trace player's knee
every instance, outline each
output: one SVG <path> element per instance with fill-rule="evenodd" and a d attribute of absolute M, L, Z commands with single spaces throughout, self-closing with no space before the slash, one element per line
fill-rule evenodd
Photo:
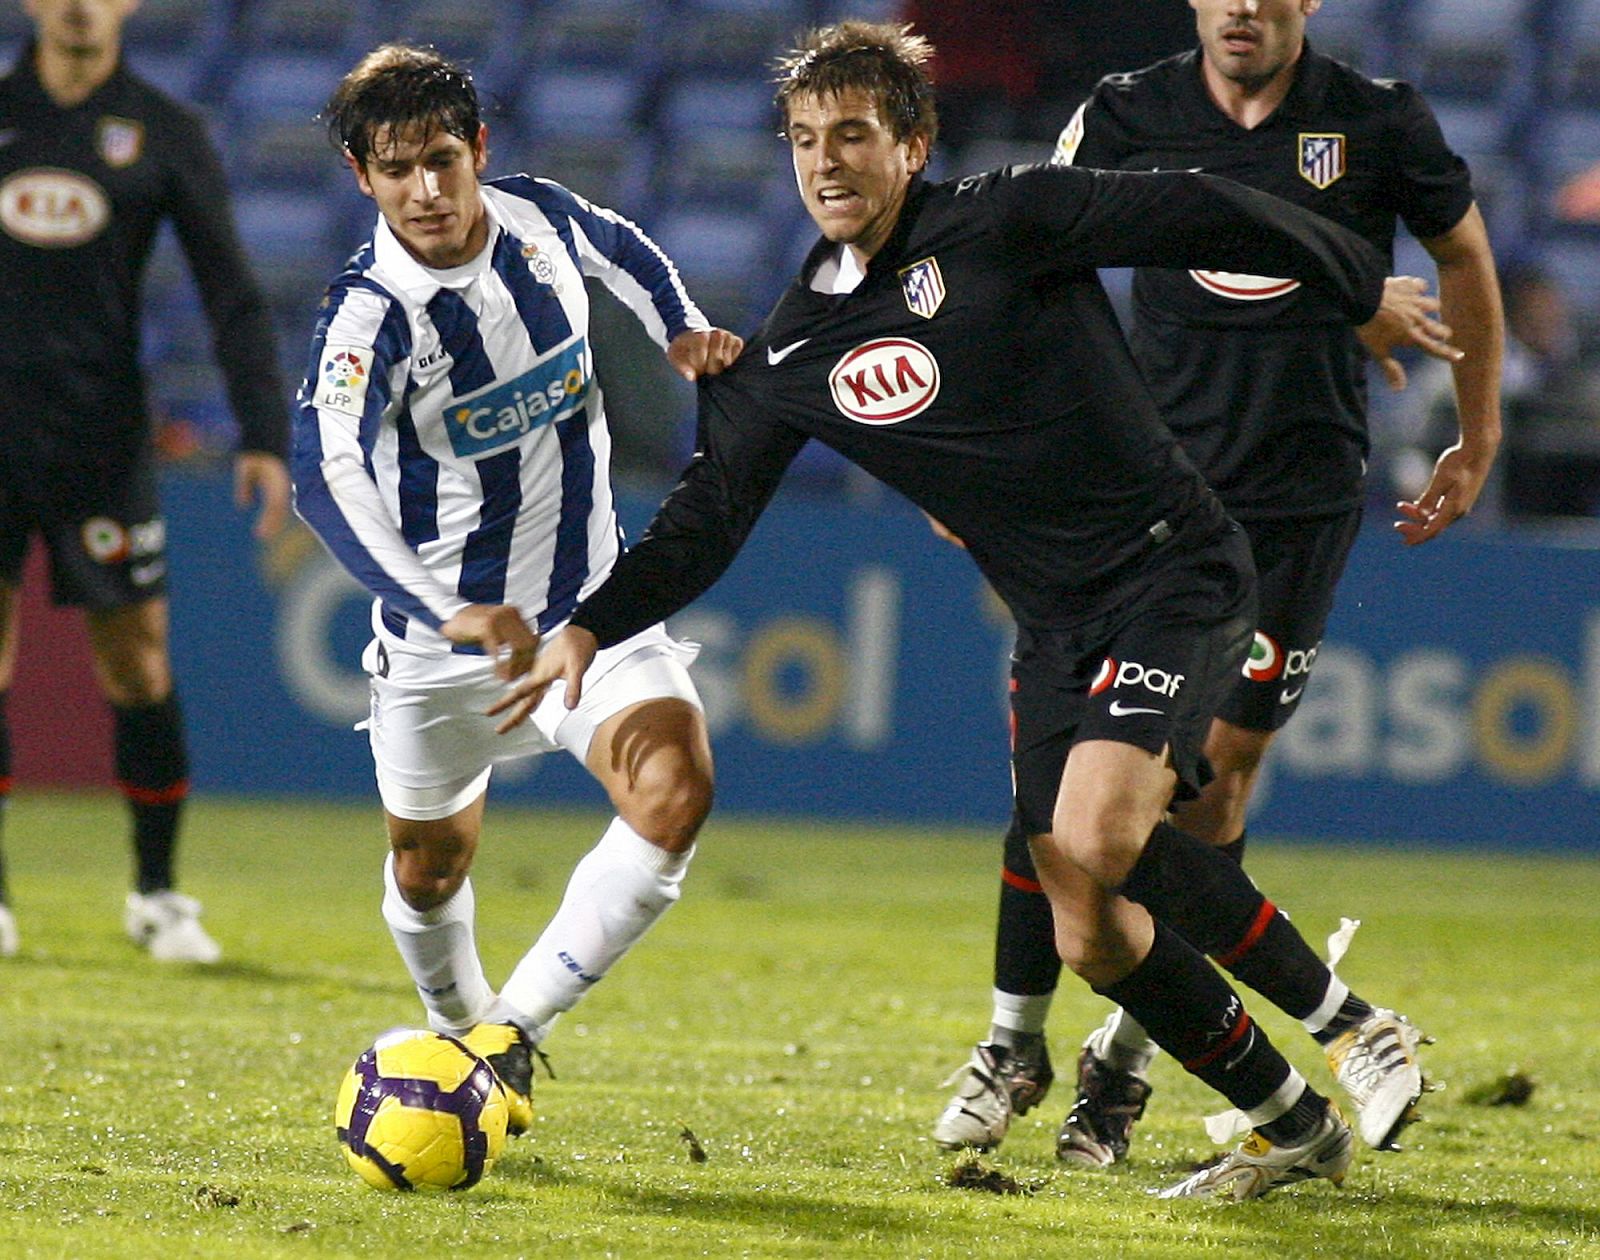
<path fill-rule="evenodd" d="M 626 800 L 618 802 L 623 819 L 641 835 L 671 852 L 682 852 L 692 845 L 712 806 L 714 790 L 711 772 L 692 758 L 656 758 L 640 769 L 630 785 Z"/>
<path fill-rule="evenodd" d="M 462 887 L 470 866 L 470 851 L 459 845 L 419 842 L 415 843 L 401 842 L 394 845 L 394 870 L 395 882 L 403 898 L 413 910 L 424 911 L 435 909 L 449 901 Z"/>
<path fill-rule="evenodd" d="M 1076 975 L 1092 985 L 1102 985 L 1113 982 L 1123 970 L 1121 952 L 1108 947 L 1103 938 L 1058 921 L 1056 928 L 1056 947 L 1064 965 Z"/>
<path fill-rule="evenodd" d="M 1066 854 L 1077 868 L 1091 877 L 1101 888 L 1111 889 L 1121 884 L 1136 861 L 1144 837 L 1135 837 L 1122 820 L 1093 814 L 1074 814 L 1058 810 L 1055 821 L 1055 832 Z"/>

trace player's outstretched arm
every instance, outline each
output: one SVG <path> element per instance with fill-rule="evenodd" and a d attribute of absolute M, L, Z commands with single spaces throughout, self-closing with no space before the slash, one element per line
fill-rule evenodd
<path fill-rule="evenodd" d="M 287 522 L 290 510 L 291 482 L 285 462 L 276 455 L 260 451 L 240 451 L 234 458 L 234 494 L 236 506 L 245 511 L 253 504 L 259 503 L 259 511 L 254 528 L 255 537 L 264 541 L 277 536 Z"/>
<path fill-rule="evenodd" d="M 1417 499 L 1398 504 L 1395 528 L 1408 546 L 1429 541 L 1472 510 L 1482 492 L 1501 444 L 1501 375 L 1504 341 L 1504 320 L 1493 254 L 1481 214 L 1475 204 L 1450 231 L 1422 242 L 1438 265 L 1441 311 L 1455 329 L 1466 356 L 1452 364 L 1459 428 L 1458 440 L 1440 455 L 1428 485 Z"/>
<path fill-rule="evenodd" d="M 532 668 L 486 711 L 491 716 L 504 715 L 497 727 L 498 733 L 505 733 L 524 722 L 542 700 L 551 685 L 559 681 L 566 684 L 564 703 L 569 710 L 578 707 L 582 693 L 582 680 L 598 649 L 598 641 L 592 633 L 581 627 L 570 625 L 553 636 L 533 663 Z"/>
<path fill-rule="evenodd" d="M 1382 369 L 1391 388 L 1398 391 L 1405 388 L 1407 380 L 1404 368 L 1394 356 L 1394 351 L 1401 346 L 1414 346 L 1435 357 L 1454 363 L 1461 360 L 1464 352 L 1452 343 L 1453 330 L 1437 318 L 1440 308 L 1440 299 L 1428 294 L 1426 282 L 1418 277 L 1392 276 L 1386 279 L 1382 301 L 1376 314 L 1357 328 L 1357 336 Z"/>
<path fill-rule="evenodd" d="M 675 370 L 688 381 L 693 382 L 703 375 L 717 376 L 737 359 L 744 346 L 744 340 L 732 332 L 718 328 L 701 330 L 689 329 L 678 334 L 667 347 L 667 358 Z"/>
<path fill-rule="evenodd" d="M 441 634 L 453 643 L 480 647 L 494 663 L 497 676 L 509 682 L 525 675 L 534 663 L 540 637 L 529 628 L 520 611 L 515 606 L 470 604 L 445 621 L 440 628 Z"/>

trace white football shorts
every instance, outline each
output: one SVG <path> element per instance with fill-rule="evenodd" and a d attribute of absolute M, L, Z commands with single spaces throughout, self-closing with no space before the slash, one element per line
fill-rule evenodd
<path fill-rule="evenodd" d="M 607 718 L 639 702 L 672 697 L 703 708 L 687 668 L 699 653 L 698 645 L 675 640 L 658 624 L 621 643 L 600 651 L 585 674 L 582 700 L 575 710 L 565 708 L 565 683 L 555 682 L 527 721 L 504 735 L 494 731 L 499 720 L 484 712 L 508 687 L 494 674 L 491 660 L 479 655 L 426 655 L 406 650 L 403 644 L 370 642 L 362 658 L 370 678 L 371 708 L 367 724 L 380 795 L 386 811 L 398 817 L 416 820 L 444 819 L 470 804 L 488 785 L 493 764 L 563 749 L 584 763 L 595 731 Z"/>

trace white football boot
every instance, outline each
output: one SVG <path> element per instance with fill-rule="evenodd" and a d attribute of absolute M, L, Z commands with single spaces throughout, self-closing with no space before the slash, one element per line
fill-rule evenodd
<path fill-rule="evenodd" d="M 932 1135 L 939 1146 L 952 1150 L 967 1148 L 986 1152 L 998 1146 L 1007 1133 L 1013 1115 L 1024 1114 L 1044 1099 L 1054 1078 L 1046 1046 L 1041 1039 L 1034 1051 L 1020 1055 L 996 1043 L 979 1043 L 970 1060 L 944 1083 L 962 1083 L 937 1120 Z"/>
<path fill-rule="evenodd" d="M 151 894 L 129 893 L 126 900 L 123 920 L 126 933 L 133 942 L 148 951 L 155 960 L 165 962 L 212 964 L 220 960 L 222 949 L 200 924 L 201 903 L 194 898 L 171 890 L 163 890 Z"/>
<path fill-rule="evenodd" d="M 1263 1197 L 1274 1188 L 1320 1177 L 1341 1185 L 1354 1156 L 1352 1133 L 1332 1103 L 1305 1141 L 1292 1146 L 1276 1145 L 1253 1129 L 1238 1149 L 1179 1183 L 1159 1192 L 1160 1199 L 1200 1198 L 1224 1201 L 1241 1201 Z"/>
<path fill-rule="evenodd" d="M 1330 1070 L 1355 1107 L 1358 1133 L 1367 1144 L 1377 1150 L 1396 1150 L 1395 1140 L 1406 1125 L 1417 1118 L 1416 1104 L 1427 1087 L 1416 1056 L 1419 1045 L 1431 1040 L 1399 1014 L 1379 1007 L 1361 1023 L 1343 1032 L 1325 1048 Z"/>

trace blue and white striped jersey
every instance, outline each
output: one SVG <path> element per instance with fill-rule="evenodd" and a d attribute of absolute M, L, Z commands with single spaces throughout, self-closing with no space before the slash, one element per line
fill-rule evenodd
<path fill-rule="evenodd" d="M 605 579 L 621 549 L 609 478 L 610 440 L 593 366 L 584 276 L 597 277 L 630 308 L 662 347 L 683 330 L 708 328 L 667 256 L 633 223 L 550 182 L 516 175 L 481 187 L 491 236 L 481 256 L 453 270 L 429 269 L 414 259 L 383 222 L 324 297 L 296 410 L 292 463 L 297 510 L 345 567 L 375 596 L 374 627 L 378 636 L 440 654 L 451 648 L 437 628 L 468 604 L 512 604 L 543 634 L 564 623 L 577 602 Z"/>

